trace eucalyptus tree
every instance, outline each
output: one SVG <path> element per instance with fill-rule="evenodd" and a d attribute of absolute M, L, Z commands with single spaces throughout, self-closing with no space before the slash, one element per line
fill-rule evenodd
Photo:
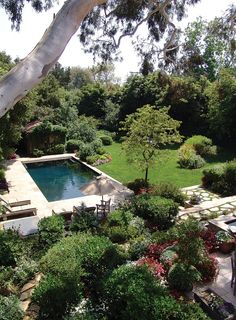
<path fill-rule="evenodd" d="M 184 16 L 186 8 L 190 5 L 196 4 L 199 0 L 178 0 L 174 1 L 168 0 L 68 0 L 64 4 L 34 49 L 7 74 L 0 81 L 0 117 L 2 116 L 30 91 L 34 86 L 43 80 L 60 57 L 72 35 L 80 28 L 80 41 L 87 47 L 87 51 L 92 51 L 98 53 L 103 60 L 108 61 L 112 59 L 123 38 L 129 36 L 133 36 L 141 25 L 146 25 L 148 32 L 146 39 L 148 41 L 157 43 L 166 36 L 164 43 L 164 47 L 158 51 L 163 53 L 164 60 L 168 58 L 178 39 L 178 30 L 173 22 L 174 17 L 180 19 Z M 52 0 L 14 0 L 10 1 L 0 0 L 0 6 L 2 6 L 10 17 L 13 27 L 19 28 L 22 17 L 22 10 L 26 2 L 30 2 L 33 7 L 38 11 L 49 8 L 56 1 Z"/>

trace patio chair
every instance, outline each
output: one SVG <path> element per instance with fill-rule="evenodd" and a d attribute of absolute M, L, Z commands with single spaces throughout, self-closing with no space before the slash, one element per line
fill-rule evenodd
<path fill-rule="evenodd" d="M 111 199 L 110 199 L 106 201 L 105 200 L 101 200 L 101 204 L 96 204 L 97 212 L 97 216 L 102 215 L 104 217 L 106 217 L 110 212 L 110 207 Z"/>
<path fill-rule="evenodd" d="M 233 287 L 233 293 L 235 297 L 236 291 L 236 251 L 234 251 L 231 256 L 231 262 L 232 272 L 231 283 L 231 287 Z"/>

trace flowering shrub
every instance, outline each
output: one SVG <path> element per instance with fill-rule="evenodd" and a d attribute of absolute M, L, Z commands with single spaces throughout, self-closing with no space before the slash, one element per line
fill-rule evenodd
<path fill-rule="evenodd" d="M 215 231 L 214 231 L 210 229 L 205 229 L 201 231 L 200 236 L 203 239 L 205 247 L 209 253 L 215 252 L 217 248 L 217 242 L 216 235 Z"/>
<path fill-rule="evenodd" d="M 165 275 L 165 270 L 162 264 L 156 261 L 155 259 L 151 258 L 143 258 L 137 261 L 137 263 L 138 266 L 146 265 L 150 271 L 154 274 L 154 276 L 160 279 Z"/>
<path fill-rule="evenodd" d="M 160 262 L 164 265 L 167 270 L 169 270 L 171 266 L 172 266 L 174 262 L 178 257 L 178 255 L 175 250 L 173 246 L 169 247 L 167 247 L 162 253 L 160 257 Z"/>
<path fill-rule="evenodd" d="M 174 244 L 176 244 L 176 241 L 171 241 L 160 244 L 150 244 L 147 251 L 147 255 L 149 258 L 158 259 L 159 259 L 163 251 L 168 247 Z"/>
<path fill-rule="evenodd" d="M 196 266 L 197 270 L 201 273 L 201 278 L 203 282 L 209 282 L 213 281 L 216 277 L 219 271 L 219 267 L 217 259 L 211 256 L 209 256 L 209 257 L 197 265 Z"/>

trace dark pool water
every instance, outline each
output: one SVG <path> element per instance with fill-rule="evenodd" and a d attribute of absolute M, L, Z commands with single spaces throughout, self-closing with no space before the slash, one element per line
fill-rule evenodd
<path fill-rule="evenodd" d="M 80 191 L 80 187 L 86 183 L 90 182 L 97 174 L 92 170 L 81 163 L 70 159 L 66 160 L 62 160 L 46 162 L 34 163 L 29 163 L 25 164 L 27 170 L 41 191 L 49 202 L 54 201 L 69 199 L 79 197 L 85 195 Z"/>

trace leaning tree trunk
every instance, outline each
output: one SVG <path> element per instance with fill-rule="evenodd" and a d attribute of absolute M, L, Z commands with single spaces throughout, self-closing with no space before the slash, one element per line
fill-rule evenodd
<path fill-rule="evenodd" d="M 70 0 L 65 2 L 65 3 L 54 19 L 50 26 L 45 32 L 42 38 L 30 54 L 28 54 L 26 58 L 19 63 L 9 72 L 1 78 L 0 83 L 0 118 L 32 89 L 32 88 L 43 80 L 62 54 L 66 46 L 70 39 L 78 29 L 81 23 L 88 13 L 96 6 L 107 2 L 104 0 Z"/>

